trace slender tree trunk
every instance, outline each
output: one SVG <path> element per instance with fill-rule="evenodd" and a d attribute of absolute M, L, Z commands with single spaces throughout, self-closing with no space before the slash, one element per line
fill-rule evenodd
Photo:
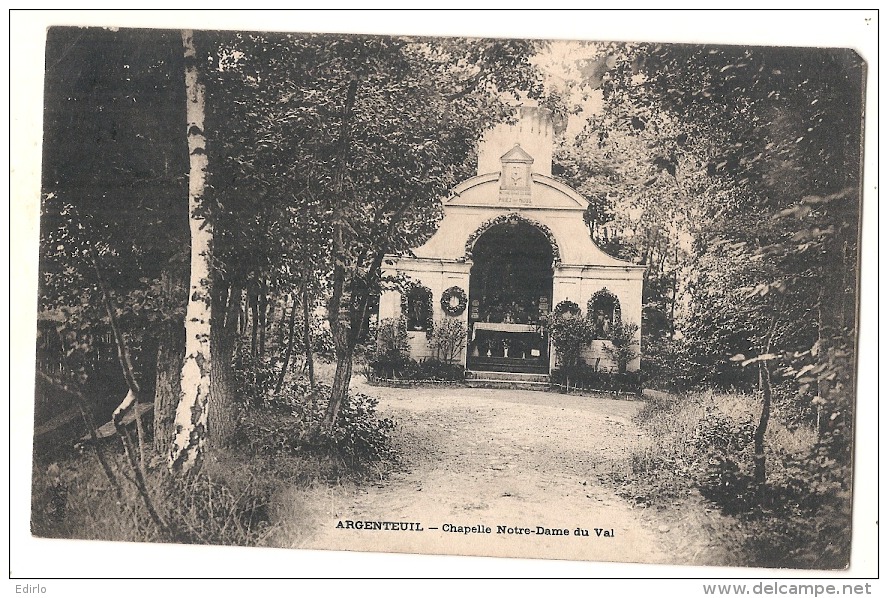
<path fill-rule="evenodd" d="M 238 308 L 239 334 L 245 334 L 248 326 L 248 313 L 247 309 L 242 300 Z"/>
<path fill-rule="evenodd" d="M 255 358 L 258 354 L 258 331 L 259 319 L 258 296 L 251 296 L 249 300 L 250 302 L 251 315 L 252 319 L 251 342 L 251 356 Z"/>
<path fill-rule="evenodd" d="M 342 403 L 347 396 L 350 381 L 351 365 L 353 354 L 353 345 L 351 325 L 351 298 L 345 290 L 345 275 L 341 266 L 337 266 L 334 275 L 334 287 L 331 299 L 328 318 L 330 322 L 336 358 L 336 369 L 325 419 L 325 423 L 332 429 Z"/>
<path fill-rule="evenodd" d="M 673 273 L 671 290 L 672 292 L 671 296 L 670 317 L 670 338 L 675 338 L 675 313 L 677 297 L 678 258 L 678 249 L 676 246 L 675 251 L 675 260 Z"/>
<path fill-rule="evenodd" d="M 134 370 L 128 348 L 121 331 L 114 306 L 99 265 L 95 250 L 91 248 L 89 253 L 103 299 L 104 306 L 108 315 L 117 352 L 118 360 L 121 367 L 124 379 L 130 391 L 137 395 L 141 391 L 135 377 Z"/>
<path fill-rule="evenodd" d="M 145 473 L 145 446 L 144 434 L 139 407 L 141 391 L 136 378 L 127 343 L 120 328 L 115 308 L 101 272 L 96 251 L 90 247 L 90 256 L 109 319 L 120 365 L 129 390 L 127 396 L 113 414 L 114 424 L 118 426 L 118 418 L 122 418 L 125 410 L 133 409 L 137 431 L 138 447 L 138 462 L 139 472 L 143 477 Z"/>
<path fill-rule="evenodd" d="M 266 315 L 264 318 L 263 332 L 261 342 L 262 352 L 264 356 L 266 341 L 266 335 L 267 333 L 269 346 L 273 343 L 274 319 L 276 313 L 277 301 L 273 300 L 267 300 Z"/>
<path fill-rule="evenodd" d="M 359 303 L 358 318 L 354 324 L 356 329 L 354 334 L 355 342 L 361 339 L 368 324 L 368 310 L 370 303 L 370 294 L 371 290 L 369 286 L 368 281 L 379 275 L 384 257 L 384 253 L 380 253 L 373 261 L 368 269 L 367 278 L 362 286 Z"/>
<path fill-rule="evenodd" d="M 211 294 L 209 290 L 211 250 L 213 235 L 212 223 L 204 218 L 204 195 L 206 187 L 207 162 L 206 143 L 204 131 L 205 89 L 198 76 L 197 59 L 192 30 L 182 30 L 185 64 L 187 138 L 190 161 L 189 184 L 189 218 L 191 242 L 191 261 L 189 293 L 185 319 L 185 354 L 181 377 L 181 396 L 176 412 L 174 441 L 169 460 L 169 468 L 175 472 L 187 473 L 199 468 L 207 440 L 207 422 L 210 395 L 211 349 Z"/>
<path fill-rule="evenodd" d="M 268 303 L 267 290 L 267 284 L 263 281 L 260 287 L 260 291 L 258 301 L 259 325 L 259 336 L 258 355 L 260 358 L 264 357 Z"/>
<path fill-rule="evenodd" d="M 161 323 L 159 332 L 155 380 L 153 439 L 155 451 L 162 456 L 167 454 L 173 442 L 175 413 L 181 393 L 180 379 L 185 348 L 184 324 L 181 319 L 170 319 Z M 185 300 L 185 287 L 188 283 L 183 263 L 177 255 L 169 261 L 168 266 L 161 274 L 160 287 L 164 301 L 171 306 Z"/>
<path fill-rule="evenodd" d="M 354 350 L 366 319 L 366 314 L 369 303 L 370 286 L 368 282 L 378 276 L 384 257 L 384 252 L 375 256 L 363 278 L 353 277 L 350 292 L 344 290 L 344 284 L 338 285 L 334 281 L 334 290 L 330 305 L 330 314 L 336 314 L 335 327 L 331 317 L 331 328 L 334 332 L 334 345 L 336 349 L 337 365 L 326 421 L 331 428 L 334 424 L 342 402 L 346 399 L 353 366 Z"/>
<path fill-rule="evenodd" d="M 290 313 L 288 325 L 288 342 L 283 361 L 282 367 L 275 388 L 275 396 L 280 394 L 285 378 L 291 356 L 294 343 L 295 331 L 295 317 L 297 306 L 297 302 L 295 292 L 293 295 L 293 301 Z"/>
<path fill-rule="evenodd" d="M 131 391 L 127 397 L 112 417 L 113 422 L 118 436 L 121 439 L 125 455 L 130 464 L 132 475 L 132 480 L 140 495 L 151 518 L 165 535 L 169 530 L 168 526 L 163 517 L 161 517 L 155 505 L 147 484 L 145 475 L 144 464 L 139 463 L 130 437 L 130 433 L 122 422 L 123 406 L 131 403 L 137 410 L 138 402 L 136 397 Z M 138 411 L 136 411 L 137 420 L 138 422 Z"/>
<path fill-rule="evenodd" d="M 350 383 L 352 371 L 353 346 L 350 351 L 346 350 L 341 357 L 337 359 L 337 366 L 335 372 L 331 396 L 326 415 L 326 423 L 329 427 L 333 427 L 337 418 L 342 405 L 347 399 Z"/>
<path fill-rule="evenodd" d="M 287 333 L 288 316 L 287 315 L 286 304 L 284 303 L 282 308 L 280 317 L 276 326 L 275 343 L 276 347 L 274 360 L 277 360 L 282 348 L 285 348 L 285 344 Z"/>
<path fill-rule="evenodd" d="M 325 422 L 329 428 L 333 427 L 341 405 L 347 395 L 351 372 L 354 343 L 351 327 L 351 315 L 352 309 L 350 287 L 353 281 L 355 264 L 345 237 L 347 225 L 346 216 L 345 177 L 349 145 L 349 126 L 358 86 L 357 76 L 351 75 L 347 89 L 338 142 L 337 168 L 334 177 L 335 206 L 333 216 L 333 291 L 329 305 L 328 313 L 337 361 L 336 371 L 326 414 Z"/>
<path fill-rule="evenodd" d="M 311 388 L 314 389 L 316 384 L 315 379 L 313 356 L 313 341 L 311 331 L 310 295 L 308 283 L 303 283 L 302 294 L 303 320 L 303 338 L 305 357 L 305 362 L 308 372 Z"/>
<path fill-rule="evenodd" d="M 766 484 L 767 478 L 765 450 L 765 436 L 770 416 L 772 393 L 770 367 L 770 361 L 758 361 L 759 381 L 762 394 L 762 408 L 759 421 L 753 435 L 754 451 L 754 477 L 757 488 L 759 502 L 760 506 L 766 506 L 767 500 L 767 488 Z M 775 334 L 778 319 L 774 317 L 771 322 L 764 350 L 765 355 L 770 353 Z M 784 302 L 782 301 L 777 309 L 778 313 L 782 311 Z"/>
<path fill-rule="evenodd" d="M 759 377 L 763 403 L 759 421 L 753 435 L 754 447 L 754 478 L 757 486 L 759 505 L 766 506 L 767 498 L 766 475 L 766 463 L 764 439 L 769 421 L 772 393 L 769 363 L 760 360 L 759 364 Z"/>
<path fill-rule="evenodd" d="M 274 341 L 274 319 L 277 314 L 277 310 L 278 302 L 273 299 L 268 299 L 268 315 L 265 316 L 265 332 L 268 337 L 268 350 L 271 351 L 271 346 Z M 286 316 L 287 306 L 286 301 L 284 304 L 284 313 L 281 317 Z"/>

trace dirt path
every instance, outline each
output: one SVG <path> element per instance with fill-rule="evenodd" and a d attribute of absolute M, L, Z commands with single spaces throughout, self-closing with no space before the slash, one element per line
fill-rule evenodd
<path fill-rule="evenodd" d="M 395 389 L 367 387 L 357 383 L 357 390 L 381 397 L 379 411 L 399 423 L 396 441 L 407 460 L 405 471 L 380 483 L 347 492 L 330 492 L 316 511 L 317 528 L 299 544 L 302 548 L 525 557 L 656 563 L 670 560 L 660 547 L 662 534 L 648 516 L 644 519 L 623 500 L 597 483 L 594 472 L 624 458 L 641 434 L 630 420 L 640 404 L 628 401 L 527 391 L 456 388 Z M 349 521 L 417 522 L 424 531 L 396 531 L 348 529 Z M 490 529 L 490 533 L 445 532 L 446 526 Z M 567 535 L 541 535 L 537 527 L 569 531 Z M 531 533 L 511 533 L 499 527 L 529 529 Z M 588 536 L 575 535 L 577 528 L 588 531 Z"/>

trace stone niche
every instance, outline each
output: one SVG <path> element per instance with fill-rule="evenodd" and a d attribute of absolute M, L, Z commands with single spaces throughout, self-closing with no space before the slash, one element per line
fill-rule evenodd
<path fill-rule="evenodd" d="M 531 169 L 534 159 L 521 148 L 520 144 L 516 144 L 513 148 L 501 157 L 501 167 L 499 197 L 500 203 L 527 205 L 532 203 L 531 184 Z"/>

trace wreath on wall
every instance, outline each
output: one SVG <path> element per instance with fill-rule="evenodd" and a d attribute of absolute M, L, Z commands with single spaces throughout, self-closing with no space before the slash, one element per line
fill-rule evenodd
<path fill-rule="evenodd" d="M 442 294 L 440 304 L 444 312 L 451 316 L 460 316 L 465 310 L 468 302 L 466 293 L 463 289 L 457 286 L 453 286 L 445 290 Z"/>
<path fill-rule="evenodd" d="M 557 304 L 553 310 L 553 315 L 560 316 L 566 313 L 570 313 L 573 315 L 580 315 L 581 311 L 579 305 L 573 301 L 567 300 L 563 300 Z"/>

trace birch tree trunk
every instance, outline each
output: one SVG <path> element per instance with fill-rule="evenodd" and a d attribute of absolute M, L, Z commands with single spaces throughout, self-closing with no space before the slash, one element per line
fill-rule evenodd
<path fill-rule="evenodd" d="M 211 326 L 210 258 L 213 235 L 212 225 L 206 218 L 203 203 L 206 186 L 207 164 L 206 141 L 204 133 L 205 90 L 198 76 L 196 52 L 192 30 L 182 30 L 185 66 L 187 138 L 190 162 L 189 183 L 189 217 L 191 244 L 190 281 L 185 321 L 185 354 L 181 377 L 181 393 L 174 424 L 175 434 L 168 465 L 174 473 L 187 473 L 199 467 L 207 439 L 207 427 L 210 390 L 211 352 L 210 348 Z"/>

